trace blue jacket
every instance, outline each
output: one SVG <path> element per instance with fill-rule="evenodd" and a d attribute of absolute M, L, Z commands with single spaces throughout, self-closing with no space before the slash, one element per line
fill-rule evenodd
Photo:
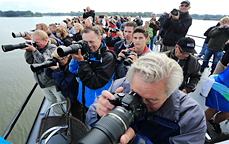
<path fill-rule="evenodd" d="M 70 64 L 70 72 L 77 74 L 78 74 L 79 78 L 79 92 L 77 98 L 80 103 L 83 104 L 82 96 L 83 86 L 84 84 L 84 90 L 85 106 L 88 107 L 92 104 L 96 97 L 100 95 L 103 90 L 108 90 L 108 89 L 112 83 L 112 82 L 114 75 L 116 60 L 116 55 L 111 52 L 108 48 L 101 43 L 101 45 L 100 50 L 101 54 L 98 53 L 98 51 L 90 54 L 90 61 L 88 62 L 82 62 L 78 63 L 74 58 Z"/>

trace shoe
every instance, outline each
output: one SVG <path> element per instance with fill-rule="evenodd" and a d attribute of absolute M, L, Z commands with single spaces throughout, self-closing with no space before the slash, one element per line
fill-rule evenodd
<path fill-rule="evenodd" d="M 201 68 L 200 71 L 202 74 L 205 68 Z"/>
<path fill-rule="evenodd" d="M 212 129 L 216 135 L 218 135 L 222 133 L 222 131 L 219 124 L 214 123 L 213 120 L 214 119 L 212 119 L 208 121 L 210 124 Z"/>

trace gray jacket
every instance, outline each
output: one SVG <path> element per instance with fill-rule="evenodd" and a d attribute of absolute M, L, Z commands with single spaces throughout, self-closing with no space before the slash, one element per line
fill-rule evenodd
<path fill-rule="evenodd" d="M 29 51 L 27 49 L 24 55 L 25 59 L 28 64 L 35 64 L 42 63 L 46 60 L 44 59 L 48 59 L 52 58 L 51 54 L 57 47 L 54 45 L 50 43 L 50 40 L 49 43 L 44 47 L 45 48 L 41 50 Z M 44 70 L 42 70 L 35 72 L 34 75 L 36 81 L 42 89 L 43 88 L 49 87 L 55 85 L 55 80 L 50 78 L 47 76 L 46 75 Z"/>
<path fill-rule="evenodd" d="M 178 90 L 176 90 L 166 101 L 159 110 L 149 116 L 152 116 L 150 121 L 153 120 L 156 125 L 155 127 L 163 127 L 158 130 L 154 130 L 154 128 L 144 127 L 140 128 L 136 131 L 136 135 L 132 142 L 132 143 L 136 144 L 141 143 L 154 143 L 154 141 L 161 143 L 166 141 L 170 143 L 185 144 L 183 143 L 196 144 L 203 144 L 205 140 L 206 124 L 205 115 L 201 106 L 192 98 L 188 95 Z M 86 115 L 86 122 L 91 125 L 95 123 L 97 120 L 96 105 L 98 101 L 97 100 L 90 106 L 88 111 Z M 118 86 L 123 86 L 129 90 L 130 90 L 130 86 L 126 80 L 123 78 L 117 81 L 110 87 L 109 91 L 114 92 Z M 154 137 L 146 137 L 144 133 L 140 133 L 142 132 L 141 128 L 145 133 L 156 136 Z M 171 134 L 166 132 L 166 133 L 162 130 L 167 130 L 172 132 Z M 177 128 L 178 133 L 175 133 L 173 127 Z M 141 122 L 144 118 L 139 119 L 136 123 Z M 135 131 L 136 129 L 135 124 L 133 127 Z M 127 91 L 123 92 L 127 94 Z"/>

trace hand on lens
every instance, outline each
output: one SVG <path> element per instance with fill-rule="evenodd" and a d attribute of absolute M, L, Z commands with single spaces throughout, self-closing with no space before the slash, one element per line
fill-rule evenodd
<path fill-rule="evenodd" d="M 128 56 L 130 61 L 133 63 L 137 60 L 138 57 L 136 53 L 132 53 L 132 54 Z"/>
<path fill-rule="evenodd" d="M 130 126 L 127 131 L 122 135 L 120 139 L 120 143 L 118 144 L 126 144 L 130 142 L 134 137 L 135 136 L 135 132 Z"/>
<path fill-rule="evenodd" d="M 50 69 L 54 70 L 56 69 L 59 68 L 59 63 L 57 62 L 56 66 L 52 66 L 48 68 L 52 68 Z"/>
<path fill-rule="evenodd" d="M 25 32 L 26 36 L 27 37 L 22 37 L 26 40 L 32 40 L 31 36 L 26 33 L 28 32 Z"/>
<path fill-rule="evenodd" d="M 84 61 L 84 59 L 82 55 L 81 54 L 81 49 L 79 49 L 78 52 L 78 54 L 74 53 L 76 54 L 71 54 L 72 58 L 78 61 L 78 62 L 83 61 Z"/>
<path fill-rule="evenodd" d="M 177 16 L 173 15 L 172 14 L 172 18 L 175 20 L 178 20 L 180 15 L 180 12 L 178 10 L 178 15 Z"/>
<path fill-rule="evenodd" d="M 123 52 L 127 52 L 127 50 L 122 50 L 118 55 L 118 57 L 122 56 L 120 57 L 126 58 L 126 57 Z"/>
<path fill-rule="evenodd" d="M 36 48 L 29 44 L 24 44 L 28 47 L 22 48 L 24 50 L 32 51 L 36 50 Z"/>
<path fill-rule="evenodd" d="M 114 95 L 109 92 L 105 90 L 102 93 L 101 97 L 99 99 L 96 107 L 96 111 L 100 117 L 102 117 L 107 114 L 110 110 L 112 110 L 115 106 L 110 103 L 108 99 L 112 100 L 114 99 Z M 124 88 L 120 87 L 114 92 L 119 93 L 120 93 L 124 90 L 122 89 Z"/>

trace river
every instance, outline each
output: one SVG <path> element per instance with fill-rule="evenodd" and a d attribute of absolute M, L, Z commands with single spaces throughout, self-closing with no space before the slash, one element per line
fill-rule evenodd
<path fill-rule="evenodd" d="M 19 108 L 32 88 L 35 83 L 32 73 L 29 66 L 24 59 L 24 50 L 16 50 L 5 53 L 1 50 L 0 51 L 0 99 L 1 97 L 0 106 L 0 135 L 2 135 L 5 130 Z M 2 45 L 22 43 L 26 41 L 22 38 L 13 38 L 11 34 L 13 32 L 21 32 L 28 31 L 35 28 L 36 23 L 46 23 L 47 25 L 51 23 L 58 23 L 69 16 L 50 17 L 46 16 L 47 17 L 29 17 L 11 18 L 1 17 L 0 20 L 1 21 L 0 26 L 0 44 Z M 17 123 L 11 133 L 7 139 L 7 141 L 17 144 L 22 144 L 26 141 L 27 136 L 43 97 L 43 95 L 39 87 L 38 87 L 29 102 Z M 203 34 L 208 28 L 217 24 L 217 21 L 213 21 L 193 20 L 192 26 L 190 28 L 188 34 L 193 35 L 199 36 L 203 37 Z M 202 46 L 204 39 L 200 39 L 194 38 L 197 46 Z M 201 48 L 196 46 L 196 50 L 199 52 Z M 150 18 L 145 18 L 142 20 L 150 20 Z"/>

